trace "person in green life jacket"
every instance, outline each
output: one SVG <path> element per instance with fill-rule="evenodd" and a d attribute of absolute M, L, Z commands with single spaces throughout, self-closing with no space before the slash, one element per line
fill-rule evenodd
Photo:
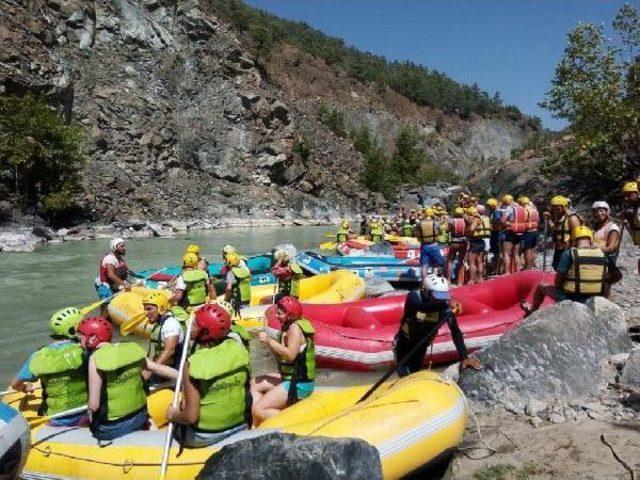
<path fill-rule="evenodd" d="M 251 296 L 251 273 L 245 262 L 242 261 L 237 253 L 233 252 L 226 255 L 226 264 L 227 268 L 226 275 L 225 301 L 230 302 L 236 310 L 238 313 L 241 308 L 250 304 Z"/>
<path fill-rule="evenodd" d="M 413 237 L 415 224 L 416 223 L 415 218 L 411 217 L 413 218 L 406 218 L 402 226 L 402 236 L 405 237 Z"/>
<path fill-rule="evenodd" d="M 152 325 L 152 329 L 150 333 L 150 341 L 147 356 L 157 363 L 178 369 L 182 350 L 184 343 L 184 331 L 182 322 L 174 315 L 170 308 L 170 304 L 166 292 L 158 290 L 153 290 L 142 299 L 142 302 L 148 322 Z M 147 371 L 143 375 L 147 381 L 150 375 Z"/>
<path fill-rule="evenodd" d="M 265 420 L 277 414 L 286 407 L 309 396 L 314 391 L 315 364 L 314 330 L 310 322 L 302 316 L 303 312 L 300 302 L 291 296 L 280 299 L 275 305 L 276 310 L 281 326 L 280 339 L 271 339 L 265 331 L 259 333 L 259 340 L 269 348 L 280 359 L 279 371 L 270 373 L 256 378 L 252 381 L 253 413 L 254 425 L 258 425 Z"/>
<path fill-rule="evenodd" d="M 186 247 L 185 254 L 195 254 L 198 260 L 197 263 L 197 268 L 207 273 L 208 274 L 209 263 L 206 259 L 201 256 L 201 249 L 199 245 L 195 244 L 191 244 Z"/>
<path fill-rule="evenodd" d="M 39 379 L 43 389 L 43 399 L 39 415 L 53 415 L 86 405 L 87 401 L 86 370 L 86 357 L 77 340 L 76 333 L 76 327 L 84 315 L 75 307 L 68 307 L 54 313 L 49 322 L 50 331 L 53 342 L 33 353 L 10 383 L 11 388 L 27 393 L 35 391 L 32 383 Z M 88 426 L 88 418 L 85 411 L 50 420 L 49 424 L 53 426 Z"/>
<path fill-rule="evenodd" d="M 336 243 L 343 243 L 354 237 L 352 231 L 351 233 L 350 225 L 349 221 L 345 219 L 346 220 L 342 220 L 339 228 L 336 233 Z"/>
<path fill-rule="evenodd" d="M 369 227 L 370 240 L 375 243 L 381 242 L 384 238 L 384 229 L 382 226 L 380 221 L 376 219 L 373 219 L 370 224 Z"/>
<path fill-rule="evenodd" d="M 183 392 L 183 403 L 178 407 L 169 406 L 165 415 L 169 421 L 185 425 L 184 429 L 176 429 L 176 435 L 181 444 L 187 447 L 196 448 L 212 445 L 231 435 L 246 429 L 251 423 L 250 366 L 249 352 L 242 343 L 231 337 L 231 318 L 227 311 L 220 305 L 214 303 L 203 306 L 196 312 L 192 329 L 192 338 L 196 347 L 194 353 L 189 356 L 185 364 L 182 388 Z"/>
<path fill-rule="evenodd" d="M 95 438 L 101 441 L 109 441 L 135 431 L 150 427 L 146 399 L 146 388 L 143 376 L 144 369 L 150 370 L 153 374 L 170 379 L 177 379 L 177 371 L 173 368 L 158 364 L 146 358 L 144 350 L 135 342 L 111 343 L 114 329 L 106 318 L 99 317 L 84 318 L 78 325 L 77 330 L 82 348 L 89 353 L 88 370 L 88 408 L 90 419 L 90 428 Z"/>
<path fill-rule="evenodd" d="M 209 298 L 216 298 L 216 294 L 215 285 L 210 281 L 208 273 L 199 268 L 199 260 L 196 254 L 192 253 L 186 253 L 183 257 L 183 268 L 182 272 L 177 278 L 174 286 L 173 295 L 170 300 L 172 304 L 181 306 L 184 310 L 204 304 L 209 294 Z"/>
<path fill-rule="evenodd" d="M 303 271 L 299 265 L 295 260 L 291 260 L 287 251 L 283 249 L 279 249 L 274 252 L 275 265 L 272 267 L 271 272 L 277 279 L 277 293 L 271 303 L 275 303 L 283 297 L 288 295 L 299 299 L 300 289 L 300 281 L 303 277 Z"/>

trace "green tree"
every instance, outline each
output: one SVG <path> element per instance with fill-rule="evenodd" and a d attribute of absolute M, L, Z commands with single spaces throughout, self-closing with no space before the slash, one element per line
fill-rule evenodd
<path fill-rule="evenodd" d="M 24 96 L 0 96 L 0 172 L 6 188 L 27 207 L 34 207 L 41 201 L 45 207 L 45 212 L 51 214 L 64 211 L 71 207 L 73 194 L 77 188 L 78 173 L 85 158 L 85 139 L 81 126 L 64 124 L 60 114 L 48 106 L 43 99 L 29 94 Z"/>
<path fill-rule="evenodd" d="M 602 196 L 618 190 L 621 181 L 637 176 L 640 171 L 640 110 L 638 106 L 638 85 L 640 34 L 640 19 L 637 9 L 625 3 L 612 25 L 619 34 L 618 40 L 610 40 L 605 36 L 603 27 L 592 24 L 578 24 L 568 35 L 564 55 L 557 67 L 551 87 L 541 105 L 553 112 L 554 116 L 568 121 L 571 138 L 566 147 L 548 159 L 542 168 L 547 174 L 569 175 L 579 179 L 594 196 Z"/>
<path fill-rule="evenodd" d="M 416 182 L 416 176 L 422 165 L 428 162 L 428 157 L 421 145 L 422 135 L 416 126 L 402 126 L 399 130 L 396 139 L 396 149 L 392 159 L 393 169 L 397 174 L 400 181 L 412 183 Z"/>

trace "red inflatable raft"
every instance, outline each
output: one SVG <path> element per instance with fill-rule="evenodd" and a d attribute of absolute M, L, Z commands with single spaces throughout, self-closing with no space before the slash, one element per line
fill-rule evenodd
<path fill-rule="evenodd" d="M 359 240 L 350 240 L 338 245 L 338 252 L 344 255 L 366 255 L 372 244 L 372 242 Z M 409 246 L 405 244 L 390 244 L 391 249 L 395 257 L 401 259 L 419 259 L 420 255 L 420 246 Z"/>
<path fill-rule="evenodd" d="M 406 294 L 331 305 L 319 305 L 303 304 L 304 316 L 312 321 L 315 330 L 316 360 L 318 366 L 354 370 L 370 370 L 391 364 L 394 360 L 392 349 L 392 343 L 402 316 Z M 469 350 L 475 350 L 484 347 L 517 325 L 523 318 L 524 314 L 519 304 L 523 298 L 530 302 L 535 288 L 541 281 L 553 282 L 553 274 L 536 271 L 524 271 L 513 274 L 494 278 L 480 284 L 452 289 L 452 299 L 460 303 L 462 308 L 458 321 Z M 431 361 L 437 363 L 457 360 L 457 353 L 447 326 L 443 325 L 425 359 L 425 363 Z M 267 330 L 272 335 L 276 335 L 281 327 L 272 308 L 267 311 Z"/>

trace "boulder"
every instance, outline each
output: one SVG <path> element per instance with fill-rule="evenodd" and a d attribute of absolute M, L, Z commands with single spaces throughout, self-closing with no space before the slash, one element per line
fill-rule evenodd
<path fill-rule="evenodd" d="M 306 478 L 316 480 L 351 479 L 373 480 L 382 479 L 382 470 L 378 452 L 374 447 L 359 439 L 345 438 L 308 437 L 277 433 L 270 433 L 265 435 L 252 438 L 228 445 L 208 459 L 196 480 L 211 480 L 223 478 L 242 478 L 246 480 L 261 480 L 265 478 L 280 479 L 293 479 Z"/>
<path fill-rule="evenodd" d="M 523 413 L 531 400 L 569 399 L 597 392 L 606 381 L 603 367 L 611 355 L 628 350 L 631 346 L 626 331 L 624 316 L 619 308 L 603 298 L 588 301 L 591 307 L 570 301 L 565 301 L 535 313 L 514 330 L 506 334 L 478 355 L 483 365 L 482 371 L 464 371 L 460 384 L 467 397 L 486 406 L 501 406 L 514 413 Z"/>
<path fill-rule="evenodd" d="M 387 293 L 395 291 L 394 287 L 388 282 L 383 279 L 374 277 L 366 279 L 366 290 L 365 297 L 368 298 L 378 297 Z"/>
<path fill-rule="evenodd" d="M 30 232 L 20 232 L 8 231 L 6 232 L 0 232 L 0 251 L 5 252 L 19 252 L 21 253 L 34 251 L 37 245 L 43 241 L 43 239 L 35 236 Z"/>
<path fill-rule="evenodd" d="M 624 366 L 622 370 L 620 379 L 621 383 L 628 387 L 636 389 L 640 389 L 640 351 L 634 351 L 629 357 Z"/>
<path fill-rule="evenodd" d="M 38 226 L 34 226 L 32 229 L 32 234 L 38 237 L 43 238 L 48 241 L 50 241 L 54 239 L 58 236 L 52 229 L 45 227 Z"/>

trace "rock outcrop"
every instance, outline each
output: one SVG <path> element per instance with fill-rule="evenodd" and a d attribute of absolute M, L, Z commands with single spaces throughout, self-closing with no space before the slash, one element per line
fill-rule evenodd
<path fill-rule="evenodd" d="M 362 440 L 347 438 L 305 437 L 288 434 L 273 433 L 245 440 L 223 447 L 221 451 L 210 458 L 196 478 L 200 480 L 208 480 L 224 478 L 241 478 L 249 480 L 261 480 L 265 478 L 280 479 L 302 479 L 325 480 L 341 479 L 350 480 L 373 480 L 382 479 L 382 471 L 378 451 L 373 447 Z"/>

